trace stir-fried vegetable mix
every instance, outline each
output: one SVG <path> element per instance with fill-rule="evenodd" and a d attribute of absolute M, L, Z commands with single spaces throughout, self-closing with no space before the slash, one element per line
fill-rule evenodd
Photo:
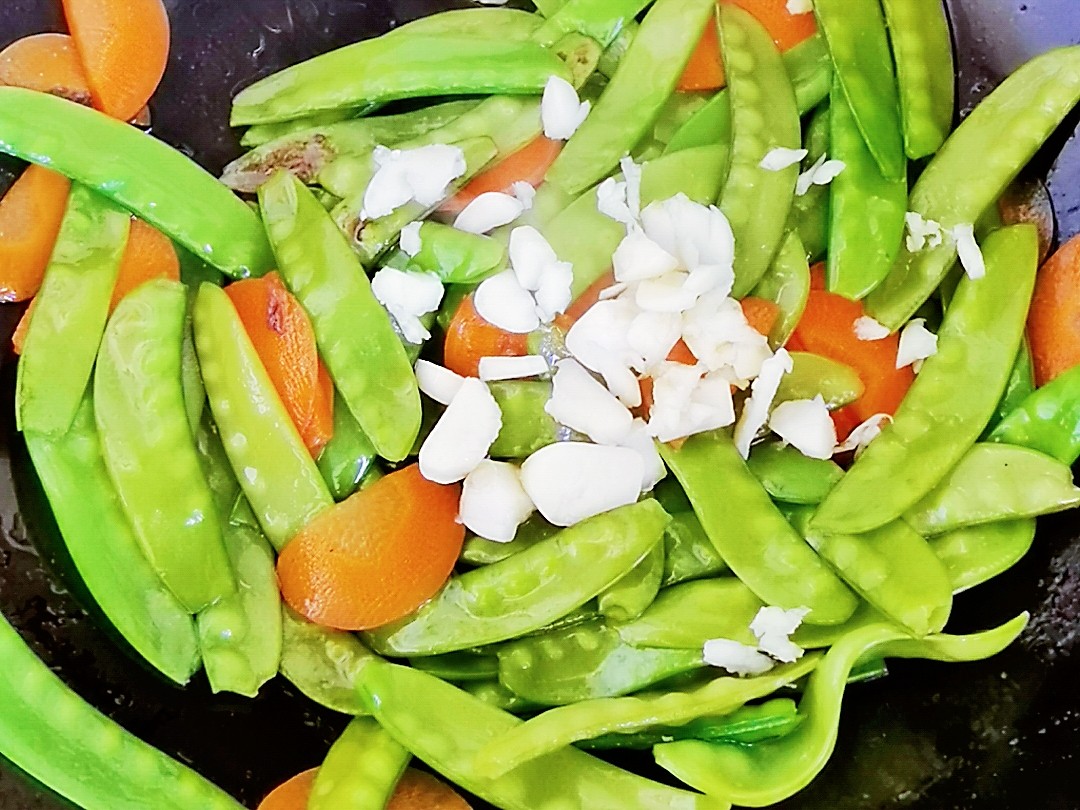
<path fill-rule="evenodd" d="M 239 92 L 231 114 L 248 148 L 218 179 L 132 125 L 162 75 L 169 30 L 160 1 L 65 0 L 71 35 L 28 37 L 1 54 L 0 149 L 33 163 L 0 202 L 0 284 L 8 301 L 32 301 L 17 332 L 16 415 L 75 567 L 104 616 L 147 664 L 182 685 L 202 666 L 213 689 L 251 696 L 279 672 L 314 702 L 355 717 L 322 764 L 273 791 L 263 808 L 466 808 L 449 786 L 407 766 L 414 757 L 465 791 L 506 810 L 766 807 L 803 789 L 831 756 L 846 685 L 885 674 L 884 658 L 978 661 L 1002 651 L 1024 628 L 1027 615 L 973 636 L 946 633 L 954 595 L 1000 575 L 1032 546 L 1035 517 L 1080 505 L 1069 466 L 1080 456 L 1080 242 L 1070 242 L 1043 265 L 1037 227 L 997 210 L 1011 183 L 1080 99 L 1080 46 L 1044 53 L 1009 77 L 953 129 L 953 58 L 940 0 L 537 0 L 535 12 L 496 7 L 446 11 L 291 67 Z M 235 807 L 232 799 L 104 720 L 63 687 L 1 623 L 0 754 L 84 807 Z M 645 749 L 686 788 L 667 787 L 589 754 L 598 749 Z M 81 719 L 52 734 L 55 703 Z"/>

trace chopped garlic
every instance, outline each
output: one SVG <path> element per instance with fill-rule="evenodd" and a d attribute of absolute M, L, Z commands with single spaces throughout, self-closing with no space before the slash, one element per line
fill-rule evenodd
<path fill-rule="evenodd" d="M 566 348 L 581 364 L 590 370 L 603 376 L 610 390 L 628 407 L 636 407 L 641 404 L 640 387 L 631 367 L 642 363 L 642 359 L 630 348 L 627 337 L 635 319 L 640 312 L 633 302 L 621 297 L 599 302 L 588 309 L 574 324 L 568 332 L 565 339 Z"/>
<path fill-rule="evenodd" d="M 479 358 L 479 378 L 486 382 L 492 381 L 522 379 L 546 374 L 549 370 L 548 361 L 543 357 L 536 354 L 516 357 L 491 356 Z"/>
<path fill-rule="evenodd" d="M 422 316 L 435 311 L 441 303 L 444 291 L 441 281 L 434 274 L 402 271 L 389 266 L 379 270 L 371 280 L 372 293 L 394 318 L 406 340 L 414 344 L 422 343 L 430 337 L 430 333 L 420 320 Z"/>
<path fill-rule="evenodd" d="M 637 366 L 638 371 L 645 372 L 666 359 L 680 338 L 682 327 L 682 318 L 676 313 L 653 312 L 643 311 L 634 318 L 627 333 L 627 342 L 630 349 L 642 359 Z"/>
<path fill-rule="evenodd" d="M 588 518 L 637 501 L 644 476 L 644 463 L 641 456 L 632 449 L 576 442 L 559 442 L 540 449 L 522 464 L 522 480 L 524 488 L 544 518 L 556 526 L 571 526 Z"/>
<path fill-rule="evenodd" d="M 782 662 L 792 663 L 803 656 L 804 650 L 789 639 L 811 611 L 804 607 L 788 610 L 779 607 L 767 606 L 761 608 L 750 625 L 750 630 L 758 640 L 761 651 Z"/>
<path fill-rule="evenodd" d="M 571 358 L 557 362 L 553 383 L 552 394 L 544 410 L 558 422 L 584 434 L 599 444 L 618 445 L 623 442 L 631 430 L 633 418 L 629 410 L 579 363 Z"/>
<path fill-rule="evenodd" d="M 522 286 L 513 271 L 508 269 L 483 281 L 474 294 L 474 306 L 478 314 L 486 321 L 506 331 L 516 334 L 526 334 L 538 328 L 540 324 L 535 302 L 530 292 Z"/>
<path fill-rule="evenodd" d="M 795 192 L 796 196 L 804 196 L 810 189 L 814 185 L 824 186 L 830 183 L 846 168 L 846 164 L 838 160 L 828 160 L 824 153 L 809 169 L 799 175 L 797 180 Z"/>
<path fill-rule="evenodd" d="M 931 357 L 937 353 L 938 337 L 925 328 L 925 319 L 921 318 L 911 319 L 901 332 L 895 368 L 900 369 Z"/>
<path fill-rule="evenodd" d="M 636 285 L 635 302 L 638 308 L 645 311 L 669 313 L 685 312 L 694 306 L 699 296 L 686 287 L 690 274 L 677 270 L 655 278 L 647 278 Z"/>
<path fill-rule="evenodd" d="M 808 14 L 813 12 L 813 5 L 812 0 L 787 0 L 786 7 L 789 14 L 795 15 Z"/>
<path fill-rule="evenodd" d="M 844 442 L 836 446 L 834 453 L 837 454 L 854 450 L 857 458 L 870 443 L 880 435 L 884 424 L 892 421 L 892 415 L 880 413 L 871 416 L 852 431 Z"/>
<path fill-rule="evenodd" d="M 559 261 L 547 266 L 541 278 L 540 285 L 535 293 L 537 312 L 542 323 L 548 324 L 554 320 L 555 316 L 566 311 L 572 300 L 573 268 L 570 263 Z"/>
<path fill-rule="evenodd" d="M 443 405 L 449 405 L 463 384 L 464 378 L 449 369 L 426 360 L 420 359 L 416 363 L 414 368 L 419 388 L 421 392 L 433 400 Z"/>
<path fill-rule="evenodd" d="M 522 486 L 520 469 L 513 464 L 488 460 L 484 460 L 465 477 L 459 507 L 459 520 L 471 531 L 482 538 L 496 542 L 509 542 L 513 540 L 519 526 L 533 514 L 536 508 Z"/>
<path fill-rule="evenodd" d="M 536 194 L 536 190 L 529 182 L 523 181 L 518 181 L 511 184 L 510 191 L 514 197 L 520 201 L 524 209 L 527 210 L 532 209 Z"/>
<path fill-rule="evenodd" d="M 974 280 L 983 278 L 986 274 L 986 267 L 983 255 L 974 234 L 974 226 L 970 224 L 956 225 L 949 233 L 955 242 L 960 262 L 969 278 Z"/>
<path fill-rule="evenodd" d="M 783 147 L 777 147 L 768 152 L 760 163 L 760 167 L 769 171 L 778 172 L 799 164 L 808 156 L 808 149 L 794 149 Z"/>
<path fill-rule="evenodd" d="M 653 382 L 653 403 L 648 424 L 650 433 L 660 442 L 676 441 L 699 433 L 731 425 L 735 419 L 730 383 L 720 375 L 708 373 L 704 365 L 692 366 L 671 362 L 661 364 Z"/>
<path fill-rule="evenodd" d="M 378 145 L 372 154 L 376 170 L 365 192 L 361 219 L 369 220 L 388 215 L 398 208 L 414 200 L 422 205 L 433 206 L 445 198 L 450 184 L 465 173 L 467 167 L 463 151 L 459 147 L 437 144 L 407 150 L 393 150 Z"/>
<path fill-rule="evenodd" d="M 819 395 L 813 399 L 794 400 L 782 403 L 773 410 L 768 423 L 771 430 L 805 456 L 817 459 L 828 459 L 832 456 L 837 440 L 835 426 L 822 396 Z"/>
<path fill-rule="evenodd" d="M 743 411 L 735 429 L 734 438 L 736 446 L 743 458 L 748 458 L 751 444 L 768 420 L 769 412 L 783 376 L 793 370 L 793 361 L 790 354 L 783 347 L 762 364 L 759 376 L 753 382 L 751 395 L 744 404 Z"/>
<path fill-rule="evenodd" d="M 634 217 L 639 217 L 641 210 L 641 195 L 642 167 L 627 155 L 620 160 L 620 166 L 622 170 L 626 189 L 626 200 L 627 206 Z"/>
<path fill-rule="evenodd" d="M 919 252 L 927 247 L 934 248 L 938 247 L 943 243 L 944 235 L 941 225 L 933 220 L 925 219 L 920 213 L 910 211 L 905 214 L 905 222 L 908 232 L 906 239 L 906 247 L 911 253 Z"/>
<path fill-rule="evenodd" d="M 639 228 L 633 227 L 615 250 L 613 257 L 614 274 L 617 281 L 630 283 L 659 277 L 677 269 L 679 265 L 678 260 L 652 240 Z"/>
<path fill-rule="evenodd" d="M 705 642 L 703 649 L 703 660 L 708 665 L 724 669 L 733 674 L 741 676 L 761 675 L 775 667 L 775 662 L 755 648 L 730 639 L 713 639 Z"/>
<path fill-rule="evenodd" d="M 513 271 L 522 287 L 531 292 L 535 291 L 539 288 L 543 274 L 547 266 L 558 261 L 558 257 L 544 236 L 533 226 L 522 226 L 513 229 L 509 236 L 508 253 Z"/>
<path fill-rule="evenodd" d="M 619 445 L 633 450 L 641 456 L 644 466 L 644 474 L 641 486 L 642 493 L 651 491 L 666 475 L 667 471 L 663 461 L 657 450 L 655 442 L 645 421 L 640 418 L 635 418 L 630 431 Z"/>
<path fill-rule="evenodd" d="M 649 238 L 678 260 L 681 267 L 691 272 L 701 266 L 714 266 L 718 268 L 717 285 L 724 281 L 727 274 L 733 279 L 734 237 L 730 224 L 722 212 L 714 206 L 705 206 L 690 200 L 685 194 L 680 193 L 671 198 L 652 203 L 641 214 L 643 230 Z M 701 289 L 699 294 L 709 290 Z"/>
<path fill-rule="evenodd" d="M 497 437 L 502 425 L 501 410 L 485 383 L 475 378 L 466 378 L 446 410 L 424 442 L 419 453 L 420 471 L 425 478 L 436 483 L 451 484 L 462 480 L 482 462 Z"/>
<path fill-rule="evenodd" d="M 626 183 L 618 181 L 613 178 L 606 178 L 597 189 L 597 208 L 600 213 L 628 227 L 635 225 L 637 220 L 637 214 L 631 210 L 628 200 L 628 189 Z"/>
<path fill-rule="evenodd" d="M 459 230 L 479 235 L 485 234 L 497 228 L 510 223 L 517 219 L 526 208 L 516 196 L 499 192 L 486 192 L 479 195 L 464 208 L 454 221 L 454 227 Z"/>
<path fill-rule="evenodd" d="M 691 352 L 712 371 L 728 368 L 732 370 L 735 380 L 746 381 L 758 376 L 763 364 L 772 354 L 766 337 L 755 330 L 748 322 L 739 302 L 729 298 L 718 291 L 702 297 L 696 306 L 684 315 L 683 338 Z"/>
<path fill-rule="evenodd" d="M 854 322 L 854 332 L 859 341 L 877 341 L 888 337 L 891 333 L 889 329 L 871 317 L 869 316 L 862 316 Z"/>
<path fill-rule="evenodd" d="M 400 232 L 399 245 L 402 251 L 409 257 L 414 257 L 422 250 L 422 245 L 420 231 L 423 223 L 419 221 L 415 221 L 405 226 Z"/>
<path fill-rule="evenodd" d="M 558 76 L 551 76 L 546 84 L 541 103 L 541 115 L 545 137 L 554 140 L 568 140 L 577 130 L 588 115 L 591 105 L 589 101 L 580 102 L 577 91 L 571 84 Z"/>

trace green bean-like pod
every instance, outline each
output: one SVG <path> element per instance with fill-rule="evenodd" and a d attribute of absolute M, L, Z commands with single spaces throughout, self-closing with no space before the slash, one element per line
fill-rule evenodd
<path fill-rule="evenodd" d="M 689 581 L 713 577 L 729 572 L 727 566 L 709 539 L 696 515 L 691 509 L 672 512 L 672 520 L 665 532 L 665 555 L 662 588 Z"/>
<path fill-rule="evenodd" d="M 815 504 L 821 501 L 843 476 L 843 469 L 833 461 L 809 458 L 790 446 L 777 442 L 764 442 L 752 447 L 747 465 L 773 499 L 792 504 Z"/>
<path fill-rule="evenodd" d="M 410 658 L 410 665 L 449 682 L 460 683 L 482 681 L 489 681 L 497 677 L 499 669 L 498 658 L 494 655 L 473 651 L 462 651 L 433 656 Z"/>
<path fill-rule="evenodd" d="M 756 647 L 756 638 L 750 630 L 751 623 L 764 604 L 738 578 L 728 576 L 689 582 L 664 589 L 648 609 L 639 617 L 632 621 L 617 625 L 616 629 L 622 641 L 637 647 L 701 650 L 706 641 L 720 637 Z"/>
<path fill-rule="evenodd" d="M 998 404 L 996 412 L 984 434 L 987 441 L 1000 441 L 996 437 L 1000 424 L 1016 412 L 1018 421 L 1026 422 L 1021 407 L 1036 390 L 1033 360 L 1029 344 L 1026 337 L 1022 342 L 1003 394 Z M 1003 442 L 1029 447 L 1042 451 L 1070 465 L 1080 456 L 1080 439 L 1074 444 L 1065 438 L 1069 430 L 1069 420 L 1067 416 L 1060 428 L 1050 428 L 1049 436 L 1057 436 L 1058 440 L 1042 443 L 1035 433 L 1028 433 L 1026 428 L 1016 435 L 1016 440 Z M 1058 416 L 1054 419 L 1039 417 L 1036 421 L 1042 426 L 1050 427 Z M 1056 404 L 1051 406 L 1047 403 L 1042 407 L 1051 407 L 1053 411 L 1065 410 Z M 1013 428 L 1002 428 L 1002 435 L 1007 431 L 1011 433 Z M 1050 383 L 1042 387 L 1050 388 Z M 1051 390 L 1060 391 L 1060 387 Z"/>
<path fill-rule="evenodd" d="M 955 530 L 931 539 L 930 544 L 948 572 L 954 593 L 960 593 L 985 582 L 1008 570 L 1026 555 L 1034 542 L 1036 523 L 1034 519 L 1027 518 Z"/>
<path fill-rule="evenodd" d="M 788 229 L 798 234 L 809 262 L 816 262 L 825 256 L 828 243 L 830 196 L 830 187 L 813 184 L 804 195 L 795 197 L 787 225 Z M 828 105 L 821 105 L 811 118 L 806 128 L 803 144 L 808 153 L 801 165 L 801 171 L 809 171 L 818 161 L 830 152 L 830 115 Z M 763 283 L 769 278 L 767 273 Z"/>
<path fill-rule="evenodd" d="M 1009 411 L 989 435 L 988 441 L 1026 447 L 1045 453 L 1070 466 L 1080 457 L 1080 366 L 1064 372 L 1037 390 L 1031 392 Z M 1014 375 L 1029 381 L 1031 368 L 1030 353 L 1025 345 L 1021 350 L 1019 369 L 1014 365 Z"/>
<path fill-rule="evenodd" d="M 364 667 L 378 658 L 353 634 L 329 629 L 309 622 L 283 604 L 282 611 L 282 626 L 283 632 L 281 674 L 309 699 L 324 707 L 343 714 L 355 716 L 369 714 L 357 690 L 358 679 Z"/>
<path fill-rule="evenodd" d="M 391 797 L 411 758 L 411 754 L 370 717 L 360 717 L 351 721 L 331 748 L 319 769 L 307 805 L 307 810 L 339 810 L 346 807 L 384 807 Z"/>
<path fill-rule="evenodd" d="M 771 265 L 753 291 L 751 295 L 776 303 L 778 310 L 778 317 L 768 336 L 770 345 L 774 349 L 781 347 L 787 342 L 805 311 L 810 289 L 809 254 L 796 229 L 788 233 Z"/>
<path fill-rule="evenodd" d="M 835 410 L 858 400 L 864 392 L 865 387 L 858 373 L 848 365 L 817 354 L 802 352 L 790 352 L 793 365 L 791 372 L 783 376 L 773 404 L 796 400 L 811 399 L 820 395 L 830 410 Z"/>
<path fill-rule="evenodd" d="M 638 617 L 652 604 L 660 589 L 663 575 L 665 550 L 662 540 L 627 574 L 598 596 L 598 606 L 601 614 L 613 622 L 628 621 Z"/>

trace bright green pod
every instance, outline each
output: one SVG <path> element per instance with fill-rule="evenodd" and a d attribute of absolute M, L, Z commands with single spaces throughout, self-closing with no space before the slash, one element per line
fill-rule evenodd
<path fill-rule="evenodd" d="M 774 401 L 775 405 L 792 400 L 809 399 L 821 396 L 830 410 L 835 410 L 856 401 L 864 394 L 865 387 L 858 373 L 848 365 L 819 355 L 803 352 L 790 352 L 793 364 L 792 371 L 782 378 Z"/>
<path fill-rule="evenodd" d="M 558 440 L 561 426 L 544 410 L 551 397 L 552 383 L 545 381 L 517 381 L 490 382 L 489 388 L 502 413 L 502 423 L 498 436 L 488 452 L 492 458 L 523 459 L 540 449 Z"/>
<path fill-rule="evenodd" d="M 507 259 L 506 248 L 496 240 L 486 236 L 470 233 L 433 221 L 423 222 L 419 230 L 420 250 L 416 254 L 405 258 L 410 269 L 431 273 L 447 284 L 476 284 L 503 269 Z"/>
<path fill-rule="evenodd" d="M 757 641 L 750 629 L 751 622 L 765 604 L 736 577 L 728 576 L 685 583 L 664 589 L 649 608 L 636 620 L 616 626 L 616 630 L 623 641 L 636 647 L 701 650 L 706 641 L 719 638 L 728 639 L 756 647 Z"/>
<path fill-rule="evenodd" d="M 515 539 L 507 543 L 496 542 L 473 536 L 466 539 L 461 556 L 462 561 L 471 565 L 488 565 L 505 560 L 520 552 L 532 547 L 556 534 L 560 529 L 548 523 L 538 516 L 534 516 L 519 526 Z"/>
<path fill-rule="evenodd" d="M 1064 372 L 1037 390 L 1033 390 L 1009 411 L 989 435 L 988 441 L 1026 447 L 1045 453 L 1070 466 L 1080 457 L 1080 366 Z M 1021 381 L 1030 381 L 1031 364 L 1030 353 L 1025 345 L 1021 350 L 1021 363 L 1014 367 L 1014 378 L 1018 375 Z M 1017 368 L 1021 365 L 1027 365 L 1017 373 Z"/>
<path fill-rule="evenodd" d="M 596 41 L 605 49 L 612 44 L 627 25 L 634 24 L 635 18 L 648 4 L 648 0 L 568 0 L 557 9 L 543 16 L 549 17 L 536 36 L 536 40 L 548 46 L 564 34 L 575 32 L 582 34 Z"/>
<path fill-rule="evenodd" d="M 994 435 L 1004 436 L 1007 432 L 1011 434 L 1017 427 L 1002 427 L 1002 422 L 1016 414 L 1016 418 L 1022 422 L 1027 422 L 1020 408 L 1036 390 L 1033 360 L 1029 344 L 1026 338 L 1022 341 L 1005 390 L 985 434 L 987 441 L 998 441 Z M 1052 421 L 1061 417 L 1057 415 L 1052 420 L 1040 414 L 1036 420 L 1039 425 L 1049 428 L 1047 436 L 1036 436 L 1040 431 L 1028 432 L 1028 425 L 1014 436 L 1016 440 L 1004 441 L 1008 443 L 1031 447 L 1047 453 L 1071 465 L 1080 455 L 1080 437 L 1074 442 L 1066 438 L 1071 429 L 1068 424 L 1068 408 L 1056 404 L 1053 410 L 1063 412 L 1065 422 L 1055 428 Z M 1047 400 L 1041 398 L 1030 402 L 1041 408 Z M 1062 388 L 1056 386 L 1052 390 L 1061 392 Z M 1043 442 L 1053 436 L 1056 440 Z M 1050 388 L 1052 381 L 1042 388 Z"/>
<path fill-rule="evenodd" d="M 630 621 L 638 617 L 652 604 L 660 589 L 664 570 L 665 544 L 661 541 L 627 574 L 598 596 L 598 605 L 601 615 L 614 622 Z"/>
<path fill-rule="evenodd" d="M 1030 549 L 1035 538 L 1036 520 L 1027 518 L 955 530 L 930 539 L 931 546 L 948 573 L 955 595 L 985 582 L 1008 570 L 1023 558 Z"/>
<path fill-rule="evenodd" d="M 764 442 L 752 447 L 747 466 L 774 500 L 792 504 L 816 504 L 821 502 L 844 475 L 843 469 L 833 461 L 809 458 L 794 448 L 779 442 Z"/>
<path fill-rule="evenodd" d="M 355 716 L 369 714 L 357 690 L 359 676 L 364 667 L 377 659 L 354 634 L 330 629 L 309 622 L 283 604 L 282 611 L 282 627 L 283 633 L 281 667 L 281 674 L 304 695 L 316 703 L 333 711 Z"/>
<path fill-rule="evenodd" d="M 461 683 L 493 680 L 498 677 L 499 667 L 498 658 L 492 654 L 469 651 L 461 651 L 439 655 L 411 658 L 409 662 L 411 666 L 453 683 Z"/>
<path fill-rule="evenodd" d="M 399 744 L 371 717 L 360 717 L 352 720 L 333 745 L 319 769 L 307 803 L 307 810 L 364 810 L 386 807 L 411 758 L 410 752 Z"/>
<path fill-rule="evenodd" d="M 727 566 L 709 539 L 696 515 L 690 508 L 685 511 L 671 511 L 672 520 L 665 531 L 665 550 L 664 571 L 661 583 L 662 589 L 683 582 L 717 576 L 728 572 Z"/>
<path fill-rule="evenodd" d="M 752 292 L 752 296 L 771 301 L 777 305 L 778 317 L 768 336 L 771 349 L 776 349 L 784 345 L 790 337 L 802 316 L 808 300 L 810 288 L 810 275 L 807 249 L 804 245 L 797 231 L 791 231 L 784 240 L 770 267 Z"/>
<path fill-rule="evenodd" d="M 333 435 L 320 454 L 317 465 L 335 501 L 343 501 L 359 489 L 364 481 L 377 470 L 377 454 L 370 440 L 364 432 L 338 392 L 335 397 Z"/>

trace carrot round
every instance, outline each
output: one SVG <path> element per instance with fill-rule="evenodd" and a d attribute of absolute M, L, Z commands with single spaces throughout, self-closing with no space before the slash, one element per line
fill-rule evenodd
<path fill-rule="evenodd" d="M 685 92 L 717 90 L 725 86 L 726 78 L 722 60 L 717 24 L 715 18 L 710 17 L 706 25 L 701 38 L 691 56 L 677 85 L 677 91 Z"/>
<path fill-rule="evenodd" d="M 0 300 L 8 302 L 25 300 L 35 295 L 40 286 L 60 228 L 70 188 L 70 182 L 64 176 L 35 165 L 30 165 L 0 201 Z"/>
<path fill-rule="evenodd" d="M 767 336 L 772 330 L 780 314 L 779 308 L 777 304 L 766 299 L 749 296 L 740 301 L 741 307 L 747 321 L 752 328 L 759 333 Z"/>
<path fill-rule="evenodd" d="M 259 805 L 257 810 L 306 810 L 315 779 L 319 768 L 314 768 L 296 775 L 273 790 Z"/>
<path fill-rule="evenodd" d="M 461 376 L 479 377 L 479 362 L 482 357 L 495 356 L 523 356 L 528 354 L 527 336 L 507 332 L 486 321 L 476 312 L 471 295 L 463 299 L 448 327 L 444 347 L 444 365 Z"/>
<path fill-rule="evenodd" d="M 444 212 L 457 214 L 482 193 L 499 192 L 508 193 L 515 182 L 527 182 L 535 188 L 542 184 L 549 168 L 561 152 L 562 142 L 549 139 L 542 135 L 475 177 L 454 196 L 441 207 Z"/>
<path fill-rule="evenodd" d="M 136 218 L 132 218 L 128 242 L 121 261 L 110 307 L 114 309 L 121 299 L 134 289 L 146 281 L 159 278 L 180 281 L 180 269 L 179 260 L 174 246 L 170 239 L 151 226 Z"/>
<path fill-rule="evenodd" d="M 394 793 L 386 807 L 386 810 L 470 810 L 470 805 L 449 786 L 428 773 L 411 768 L 406 770 L 398 784 Z"/>
<path fill-rule="evenodd" d="M 24 343 L 36 301 L 36 299 L 32 299 L 27 308 L 23 313 L 12 335 L 12 346 L 15 354 L 20 355 L 22 354 Z"/>
<path fill-rule="evenodd" d="M 1080 363 L 1080 235 L 1077 235 L 1058 250 L 1040 269 L 1028 318 L 1027 332 L 1031 348 L 1037 385 L 1041 386 Z"/>
<path fill-rule="evenodd" d="M 0 83 L 53 94 L 87 106 L 93 103 L 86 74 L 73 40 L 69 35 L 54 33 L 45 33 L 25 37 L 16 41 L 0 52 Z"/>
<path fill-rule="evenodd" d="M 464 527 L 456 521 L 461 487 L 437 485 L 424 478 L 415 464 L 391 474 L 315 517 L 285 548 L 278 561 L 278 577 L 283 599 L 295 610 L 314 623 L 343 630 L 363 630 L 382 626 L 412 613 L 439 591 L 453 570 L 464 540 Z"/>
<path fill-rule="evenodd" d="M 127 122 L 136 117 L 153 94 L 161 79 L 167 63 L 170 39 L 169 20 L 162 0 L 63 0 L 65 15 L 84 67 L 95 106 L 111 116 Z"/>

